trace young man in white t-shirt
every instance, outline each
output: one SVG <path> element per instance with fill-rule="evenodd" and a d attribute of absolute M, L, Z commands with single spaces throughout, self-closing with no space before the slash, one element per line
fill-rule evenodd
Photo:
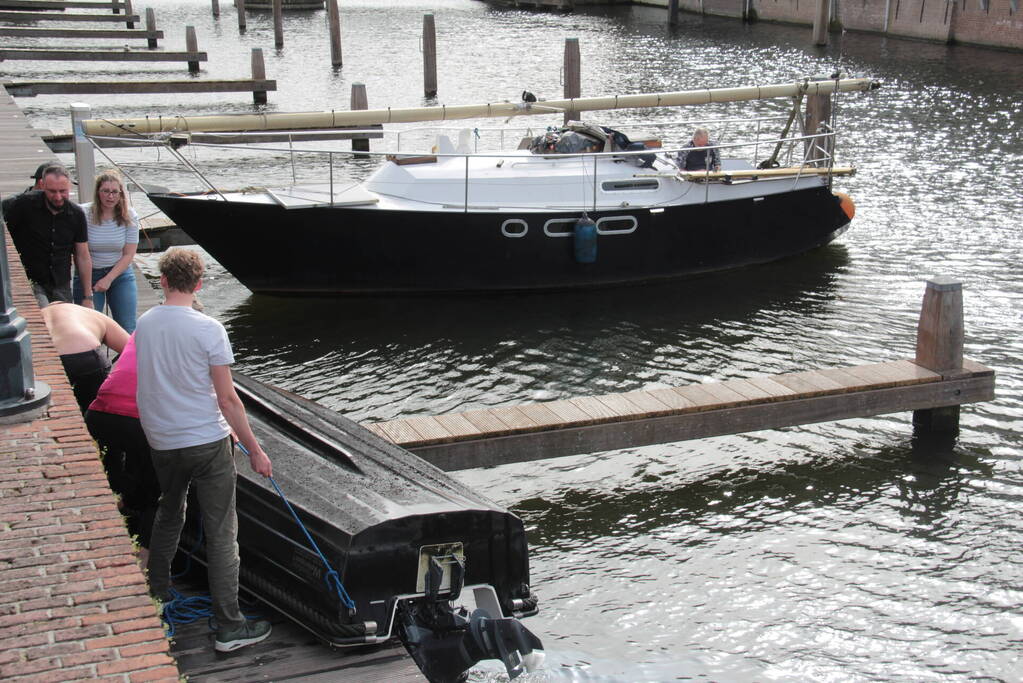
<path fill-rule="evenodd" d="M 190 483 L 196 487 L 206 540 L 209 582 L 217 628 L 215 649 L 228 652 L 263 640 L 271 633 L 268 621 L 246 621 L 238 606 L 238 582 L 239 564 L 232 431 L 247 450 L 252 470 L 266 477 L 272 476 L 271 462 L 254 437 L 242 403 L 234 388 L 229 365 L 235 360 L 226 331 L 219 322 L 191 308 L 194 294 L 201 286 L 203 263 L 197 252 L 173 248 L 158 261 L 165 303 L 150 310 L 139 319 L 135 334 L 138 379 L 137 402 L 141 424 L 151 447 L 153 463 L 161 488 L 159 507 L 153 527 L 148 564 L 150 591 L 163 600 L 169 595 L 170 569 L 184 520 L 187 493 Z"/>

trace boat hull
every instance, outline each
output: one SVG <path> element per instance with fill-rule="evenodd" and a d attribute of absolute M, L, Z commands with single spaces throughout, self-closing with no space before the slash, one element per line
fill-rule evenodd
<path fill-rule="evenodd" d="M 827 244 L 847 228 L 849 220 L 836 197 L 824 186 L 756 197 L 685 205 L 590 211 L 588 215 L 604 227 L 596 237 L 596 259 L 588 264 L 577 261 L 572 228 L 581 211 L 452 210 L 414 211 L 367 207 L 316 206 L 299 208 L 165 194 L 149 195 L 156 205 L 250 290 L 258 293 L 295 295 L 538 290 L 605 286 L 677 278 L 774 261 Z"/>

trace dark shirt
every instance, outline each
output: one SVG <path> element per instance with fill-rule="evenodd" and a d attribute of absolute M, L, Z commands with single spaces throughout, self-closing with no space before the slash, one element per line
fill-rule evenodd
<path fill-rule="evenodd" d="M 75 243 L 87 243 L 88 237 L 86 218 L 83 210 L 68 199 L 56 214 L 51 213 L 43 191 L 31 191 L 3 199 L 2 208 L 4 220 L 30 280 L 49 288 L 66 286 L 70 284 L 71 274 L 71 259 Z"/>
<path fill-rule="evenodd" d="M 691 149 L 697 146 L 691 141 L 679 151 L 676 162 L 679 168 L 686 171 L 703 170 L 707 170 L 708 166 L 711 171 L 720 169 L 720 157 L 718 149 Z M 716 145 L 715 141 L 708 141 L 706 146 L 709 147 Z"/>

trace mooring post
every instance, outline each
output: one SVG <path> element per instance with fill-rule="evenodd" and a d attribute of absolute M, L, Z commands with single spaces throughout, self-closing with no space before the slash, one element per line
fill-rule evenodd
<path fill-rule="evenodd" d="M 214 18 L 219 18 L 220 14 L 219 0 L 212 0 L 212 14 Z"/>
<path fill-rule="evenodd" d="M 564 99 L 578 98 L 581 94 L 581 84 L 580 54 L 578 38 L 566 38 L 564 48 L 564 62 L 563 66 L 564 82 Z M 578 112 L 567 109 L 564 113 L 564 124 L 579 117 Z"/>
<path fill-rule="evenodd" d="M 194 26 L 186 26 L 186 51 L 190 54 L 198 53 L 198 47 L 196 34 Z M 191 74 L 199 74 L 199 61 L 188 61 L 188 69 Z"/>
<path fill-rule="evenodd" d="M 32 357 L 31 338 L 25 319 L 19 315 L 12 301 L 9 268 L 6 245 L 6 224 L 0 218 L 0 425 L 33 420 L 41 416 L 50 398 L 50 387 L 44 383 L 35 381 Z"/>
<path fill-rule="evenodd" d="M 128 18 L 128 21 L 126 21 L 126 28 L 131 29 L 135 28 L 134 22 L 130 19 L 134 13 L 132 4 L 132 0 L 125 0 L 125 8 L 126 18 Z"/>
<path fill-rule="evenodd" d="M 342 66 L 342 60 L 341 37 L 339 12 L 337 0 L 327 0 L 328 18 L 331 52 L 331 62 L 333 67 L 338 67 Z"/>
<path fill-rule="evenodd" d="M 953 278 L 938 276 L 928 280 L 919 319 L 915 363 L 920 366 L 940 374 L 945 378 L 954 377 L 963 372 L 963 357 L 964 335 L 962 285 Z M 913 411 L 913 421 L 915 431 L 932 432 L 957 432 L 959 428 L 960 405 Z"/>
<path fill-rule="evenodd" d="M 831 0 L 817 0 L 817 4 L 813 29 L 813 41 L 816 46 L 824 46 L 828 44 L 828 28 Z"/>
<path fill-rule="evenodd" d="M 678 20 L 679 4 L 678 0 L 669 0 L 668 7 L 668 23 L 672 26 L 676 25 Z"/>
<path fill-rule="evenodd" d="M 82 121 L 92 118 L 90 105 L 83 103 L 74 103 L 70 105 L 72 124 L 73 142 L 78 189 L 78 202 L 90 201 L 95 175 L 95 167 L 94 150 L 91 143 L 85 136 Z"/>
<path fill-rule="evenodd" d="M 145 23 L 146 31 L 154 35 L 157 29 L 157 26 L 155 16 L 155 11 L 152 7 L 147 7 L 145 13 Z M 154 36 L 147 39 L 147 45 L 150 49 L 154 49 L 158 47 L 158 41 Z"/>
<path fill-rule="evenodd" d="M 235 5 L 237 9 L 238 18 L 239 33 L 245 33 L 246 29 L 246 21 L 245 0 L 235 0 Z"/>
<path fill-rule="evenodd" d="M 252 48 L 251 55 L 251 69 L 252 79 L 262 81 L 266 79 L 266 75 L 265 66 L 262 48 Z M 253 93 L 253 100 L 255 104 L 267 104 L 267 90 L 255 90 Z"/>
<path fill-rule="evenodd" d="M 284 46 L 283 23 L 283 0 L 273 0 L 272 7 L 274 27 L 275 47 L 280 50 Z"/>
<path fill-rule="evenodd" d="M 436 53 L 436 37 L 434 17 L 433 13 L 426 13 L 423 18 L 422 45 L 424 72 L 424 97 L 435 97 L 438 89 L 437 80 Z"/>
<path fill-rule="evenodd" d="M 366 96 L 366 86 L 362 83 L 352 83 L 352 102 L 350 108 L 354 111 L 364 110 L 369 108 L 369 100 Z M 352 138 L 352 151 L 369 151 L 369 138 Z M 357 154 L 356 157 L 361 156 Z"/>

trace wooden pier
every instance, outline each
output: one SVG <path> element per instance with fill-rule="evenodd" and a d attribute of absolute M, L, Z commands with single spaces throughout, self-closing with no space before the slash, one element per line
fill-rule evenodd
<path fill-rule="evenodd" d="M 959 404 L 990 400 L 994 397 L 994 370 L 962 357 L 962 321 L 961 286 L 939 277 L 928 282 L 919 328 L 916 359 L 905 360 L 687 385 L 504 407 L 437 416 L 419 416 L 365 425 L 371 430 L 447 471 L 489 466 L 837 420 L 914 411 L 914 424 L 956 430 Z"/>
<path fill-rule="evenodd" d="M 99 39 L 126 40 L 141 40 L 154 41 L 165 38 L 162 30 L 130 29 L 59 28 L 13 27 L 0 27 L 0 37 L 27 38 Z"/>

